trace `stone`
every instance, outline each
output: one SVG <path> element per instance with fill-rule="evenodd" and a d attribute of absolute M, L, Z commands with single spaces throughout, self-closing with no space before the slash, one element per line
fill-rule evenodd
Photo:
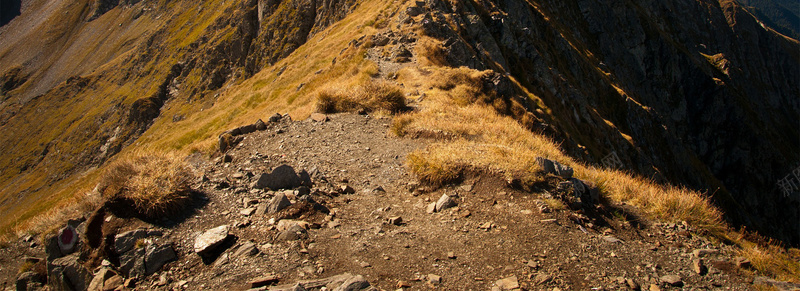
<path fill-rule="evenodd" d="M 715 254 L 717 254 L 719 251 L 715 249 L 695 249 L 692 253 L 694 256 L 699 258 L 710 255 Z"/>
<path fill-rule="evenodd" d="M 105 291 L 110 290 L 116 290 L 121 286 L 124 284 L 124 280 L 122 276 L 116 275 L 115 275 L 105 281 L 104 283 L 104 287 L 103 287 Z"/>
<path fill-rule="evenodd" d="M 569 179 L 572 178 L 574 172 L 572 168 L 568 166 L 561 164 L 558 162 L 540 157 L 537 157 L 536 160 L 539 165 L 546 174 L 553 174 L 561 177 L 565 179 Z"/>
<path fill-rule="evenodd" d="M 46 259 L 49 261 L 58 258 L 62 257 L 63 255 L 61 252 L 58 242 L 58 235 L 51 235 L 47 240 L 45 248 L 46 255 Z"/>
<path fill-rule="evenodd" d="M 251 124 L 249 125 L 245 125 L 238 128 L 238 129 L 240 133 L 238 134 L 248 134 L 256 131 L 256 126 L 255 124 Z"/>
<path fill-rule="evenodd" d="M 307 230 L 299 225 L 294 225 L 289 228 L 278 235 L 278 239 L 282 241 L 292 241 L 297 240 L 304 239 L 308 237 Z"/>
<path fill-rule="evenodd" d="M 255 188 L 260 189 L 267 188 L 271 190 L 292 189 L 308 183 L 310 187 L 310 178 L 303 179 L 291 166 L 284 164 L 276 168 L 270 173 L 261 174 L 256 183 Z"/>
<path fill-rule="evenodd" d="M 258 216 L 262 216 L 266 214 L 268 210 L 268 204 L 262 203 L 257 206 L 255 211 L 254 214 Z"/>
<path fill-rule="evenodd" d="M 142 276 L 145 274 L 145 270 L 144 257 L 146 252 L 146 248 L 134 248 L 123 254 L 119 257 L 120 263 L 119 271 L 127 277 L 131 277 Z"/>
<path fill-rule="evenodd" d="M 291 204 L 291 203 L 284 193 L 279 193 L 274 196 L 270 201 L 267 208 L 267 213 L 276 213 L 285 208 L 292 205 Z"/>
<path fill-rule="evenodd" d="M 259 119 L 254 123 L 256 130 L 261 131 L 266 130 L 267 127 L 265 123 L 260 119 Z"/>
<path fill-rule="evenodd" d="M 240 210 L 240 214 L 244 216 L 249 216 L 253 215 L 256 211 L 256 208 L 250 207 L 248 208 L 247 208 Z"/>
<path fill-rule="evenodd" d="M 228 225 L 222 225 L 217 227 L 210 229 L 200 235 L 195 239 L 194 248 L 195 252 L 201 255 L 205 254 L 211 251 L 215 248 L 223 243 L 228 236 Z"/>
<path fill-rule="evenodd" d="M 742 268 L 750 268 L 752 265 L 751 261 L 748 259 L 744 257 L 736 257 L 735 259 L 736 265 L 737 267 Z"/>
<path fill-rule="evenodd" d="M 652 291 L 661 291 L 661 288 L 656 284 L 650 284 L 649 290 Z"/>
<path fill-rule="evenodd" d="M 452 252 L 448 252 L 447 255 L 447 257 L 451 259 L 456 259 L 457 257 L 454 252 L 450 251 Z"/>
<path fill-rule="evenodd" d="M 336 291 L 356 291 L 365 289 L 370 287 L 370 283 L 360 275 L 356 275 L 348 279 L 338 287 L 333 290 Z"/>
<path fill-rule="evenodd" d="M 327 115 L 320 113 L 313 113 L 310 115 L 310 119 L 316 122 L 327 122 L 329 119 Z"/>
<path fill-rule="evenodd" d="M 702 259 L 698 258 L 696 258 L 692 260 L 692 270 L 699 275 L 705 275 L 707 272 L 707 268 L 704 263 Z"/>
<path fill-rule="evenodd" d="M 625 280 L 625 281 L 628 287 L 633 290 L 638 290 L 640 289 L 640 285 L 635 281 L 632 279 L 629 278 Z"/>
<path fill-rule="evenodd" d="M 282 119 L 282 115 L 278 113 L 276 113 L 276 114 L 269 117 L 268 121 L 273 123 L 278 122 Z"/>
<path fill-rule="evenodd" d="M 664 283 L 669 285 L 678 287 L 683 286 L 683 283 L 681 277 L 677 275 L 665 275 L 661 277 L 660 276 L 660 281 Z"/>
<path fill-rule="evenodd" d="M 438 212 L 442 211 L 442 210 L 450 208 L 456 206 L 457 204 L 453 198 L 446 194 L 443 194 L 440 198 L 436 203 L 436 208 L 434 209 Z"/>
<path fill-rule="evenodd" d="M 500 288 L 502 290 L 511 290 L 520 288 L 520 286 L 518 282 L 518 278 L 516 276 L 513 276 L 502 279 L 501 279 L 495 282 L 496 286 Z"/>
<path fill-rule="evenodd" d="M 602 239 L 610 243 L 618 243 L 622 244 L 623 242 L 623 241 L 613 236 L 609 235 L 601 237 L 604 238 Z"/>
<path fill-rule="evenodd" d="M 43 280 L 37 273 L 31 271 L 27 271 L 22 273 L 17 276 L 15 283 L 16 290 L 34 290 L 33 288 L 29 288 L 29 286 L 36 285 L 41 285 Z"/>
<path fill-rule="evenodd" d="M 78 254 L 71 254 L 48 262 L 48 284 L 52 285 L 58 290 L 86 290 L 91 280 L 91 274 L 83 265 L 78 262 Z"/>
<path fill-rule="evenodd" d="M 309 229 L 310 225 L 307 221 L 297 220 L 283 219 L 279 221 L 278 222 L 276 226 L 276 227 L 278 231 L 284 231 L 296 226 L 298 226 L 304 229 Z"/>
<path fill-rule="evenodd" d="M 348 185 L 344 185 L 340 187 L 339 188 L 339 193 L 344 194 L 353 194 L 355 193 L 355 189 Z"/>
<path fill-rule="evenodd" d="M 779 290 L 800 290 L 800 283 L 795 283 L 784 281 L 780 281 L 772 279 L 767 277 L 762 276 L 758 276 L 754 278 L 753 283 L 755 285 L 767 285 L 772 286 Z"/>
<path fill-rule="evenodd" d="M 115 249 L 118 254 L 123 254 L 133 248 L 137 241 L 147 237 L 147 231 L 144 229 L 138 229 L 129 231 L 119 234 L 115 236 Z"/>
<path fill-rule="evenodd" d="M 252 256 L 257 255 L 259 251 L 255 243 L 250 241 L 247 241 L 237 248 L 235 252 L 234 253 L 234 257 L 239 257 Z"/>
<path fill-rule="evenodd" d="M 227 154 L 226 154 L 224 155 L 223 155 L 222 159 L 223 163 L 228 163 L 232 162 L 233 157 L 231 155 Z"/>
<path fill-rule="evenodd" d="M 257 288 L 277 283 L 279 281 L 280 277 L 273 274 L 268 275 L 256 278 L 248 282 L 250 288 Z"/>
<path fill-rule="evenodd" d="M 432 202 L 427 206 L 426 211 L 427 213 L 432 214 L 436 212 L 436 202 Z"/>
<path fill-rule="evenodd" d="M 107 267 L 102 267 L 97 272 L 94 277 L 91 281 L 88 288 L 89 291 L 100 291 L 104 290 L 104 284 L 106 280 L 115 275 L 114 271 Z"/>
<path fill-rule="evenodd" d="M 62 254 L 69 254 L 73 252 L 76 248 L 78 241 L 79 237 L 78 233 L 73 226 L 67 225 L 59 231 L 58 236 L 58 245 Z"/>
<path fill-rule="evenodd" d="M 442 277 L 438 275 L 433 274 L 429 274 L 425 277 L 427 278 L 427 282 L 434 285 L 437 285 L 441 283 Z"/>
<path fill-rule="evenodd" d="M 534 281 L 535 284 L 540 285 L 545 284 L 551 281 L 553 278 L 551 275 L 543 273 L 540 273 L 535 276 L 533 281 Z"/>
<path fill-rule="evenodd" d="M 165 264 L 169 262 L 177 260 L 177 255 L 172 246 L 168 244 L 163 245 L 151 245 L 146 248 L 146 253 L 144 259 L 145 267 L 145 271 L 146 275 L 150 275 L 156 272 Z"/>
<path fill-rule="evenodd" d="M 392 217 L 388 219 L 389 224 L 393 225 L 397 225 L 398 226 L 404 223 L 402 217 L 396 216 L 398 217 Z"/>

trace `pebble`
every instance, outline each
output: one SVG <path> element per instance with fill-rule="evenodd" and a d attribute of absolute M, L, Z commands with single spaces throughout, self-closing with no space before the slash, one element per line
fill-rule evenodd
<path fill-rule="evenodd" d="M 661 282 L 674 286 L 678 287 L 683 285 L 683 283 L 681 277 L 677 275 L 665 275 L 660 278 Z"/>
<path fill-rule="evenodd" d="M 510 290 L 517 289 L 520 287 L 518 282 L 518 278 L 516 276 L 512 276 L 496 281 L 495 284 L 502 290 Z"/>

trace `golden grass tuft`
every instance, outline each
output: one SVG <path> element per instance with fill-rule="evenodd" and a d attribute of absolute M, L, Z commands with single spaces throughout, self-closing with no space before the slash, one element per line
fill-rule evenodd
<path fill-rule="evenodd" d="M 129 207 L 135 214 L 150 218 L 162 215 L 169 215 L 174 214 L 182 210 L 190 200 L 191 190 L 189 183 L 193 175 L 186 162 L 174 154 L 135 154 L 131 157 L 123 158 L 110 166 L 103 175 L 98 186 L 98 190 L 112 210 Z"/>
<path fill-rule="evenodd" d="M 417 52 L 418 62 L 421 66 L 444 66 L 448 64 L 446 59 L 447 55 L 445 48 L 440 41 L 427 36 L 422 36 L 417 42 L 415 46 L 415 51 Z"/>
<path fill-rule="evenodd" d="M 318 112 L 327 113 L 348 112 L 367 111 L 365 112 L 386 111 L 392 113 L 400 112 L 406 108 L 406 99 L 404 94 L 400 87 L 388 81 L 382 80 L 371 80 L 360 85 L 354 87 L 343 89 L 323 89 L 318 95 L 316 108 Z"/>

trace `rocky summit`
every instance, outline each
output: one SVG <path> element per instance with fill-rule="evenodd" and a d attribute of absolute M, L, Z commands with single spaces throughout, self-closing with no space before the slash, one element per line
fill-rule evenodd
<path fill-rule="evenodd" d="M 3 1 L 0 22 L 0 274 L 5 289 L 28 290 L 419 290 L 576 290 L 761 289 L 796 290 L 800 284 L 800 122 L 800 43 L 797 39 L 797 4 L 780 0 L 559 1 L 553 0 L 458 1 L 446 0 L 247 0 L 239 1 L 93 0 Z"/>

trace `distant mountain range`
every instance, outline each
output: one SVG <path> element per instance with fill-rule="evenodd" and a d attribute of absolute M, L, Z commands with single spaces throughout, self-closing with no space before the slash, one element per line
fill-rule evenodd
<path fill-rule="evenodd" d="M 791 0 L 739 0 L 741 4 L 751 7 L 751 11 L 766 24 L 780 33 L 796 39 L 800 38 L 800 6 L 800 2 Z"/>

